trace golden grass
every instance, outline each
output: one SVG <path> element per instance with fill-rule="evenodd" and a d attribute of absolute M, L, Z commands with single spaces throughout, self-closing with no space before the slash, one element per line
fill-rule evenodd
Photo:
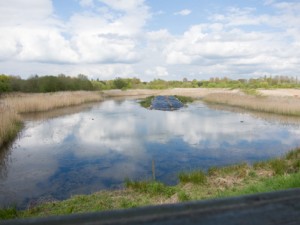
<path fill-rule="evenodd" d="M 3 96 L 0 100 L 0 147 L 5 143 L 9 141 L 14 138 L 18 131 L 20 127 L 21 121 L 19 114 L 24 113 L 47 111 L 59 108 L 78 105 L 89 102 L 94 102 L 102 100 L 102 97 L 99 92 L 77 91 L 75 92 L 64 92 L 48 93 L 28 94 L 18 93 L 10 94 Z"/>
<path fill-rule="evenodd" d="M 210 103 L 214 103 L 223 104 L 236 107 L 240 107 L 245 109 L 269 113 L 274 113 L 283 115 L 296 116 L 300 116 L 300 99 L 295 97 L 273 97 L 257 96 L 253 96 L 237 94 L 222 93 L 222 94 L 217 93 L 213 93 L 203 97 L 203 100 Z"/>
<path fill-rule="evenodd" d="M 0 106 L 0 147 L 7 142 L 14 138 L 17 133 L 19 129 L 18 128 L 21 122 L 19 115 L 13 110 L 11 108 L 7 107 L 6 108 L 3 104 L 1 105 Z"/>
<path fill-rule="evenodd" d="M 79 91 L 74 92 L 63 92 L 49 93 L 27 94 L 12 94 L 7 96 L 3 99 L 3 103 L 13 109 L 19 113 L 24 113 L 35 112 L 46 111 L 59 108 L 71 106 L 82 104 L 82 103 L 93 102 L 102 100 L 102 96 L 97 92 Z"/>

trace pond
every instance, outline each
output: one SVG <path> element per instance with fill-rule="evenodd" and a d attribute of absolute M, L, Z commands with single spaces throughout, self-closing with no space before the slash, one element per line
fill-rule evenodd
<path fill-rule="evenodd" d="M 140 106 L 137 100 L 109 100 L 63 114 L 59 116 L 54 113 L 48 117 L 39 115 L 35 118 L 28 117 L 23 130 L 10 148 L 2 150 L 0 154 L 0 203 L 2 207 L 14 204 L 21 208 L 43 201 L 56 200 L 61 200 L 77 194 L 86 194 L 105 189 L 114 189 L 121 188 L 125 178 L 137 180 L 152 179 L 152 161 L 155 162 L 156 179 L 167 184 L 176 184 L 179 171 L 189 171 L 197 168 L 205 170 L 213 166 L 221 166 L 243 162 L 251 163 L 279 156 L 296 147 L 300 146 L 300 136 L 299 124 L 296 120 L 291 123 L 279 122 L 275 119 L 263 119 L 248 113 L 222 109 L 196 102 L 176 111 L 166 111 L 148 110 Z"/>

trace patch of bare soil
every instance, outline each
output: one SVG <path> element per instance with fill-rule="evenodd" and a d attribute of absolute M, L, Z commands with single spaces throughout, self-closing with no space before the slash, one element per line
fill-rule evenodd
<path fill-rule="evenodd" d="M 173 88 L 175 89 L 158 90 L 142 89 L 128 90 L 124 91 L 120 90 L 113 90 L 103 91 L 103 95 L 106 97 L 132 97 L 134 98 L 143 96 L 160 95 L 180 95 L 192 97 L 197 98 L 201 98 L 207 95 L 214 93 L 228 93 L 239 94 L 243 95 L 243 92 L 237 89 L 232 90 L 227 88 Z M 300 89 L 283 89 L 265 90 L 261 89 L 257 91 L 265 96 L 278 97 L 293 97 L 300 98 Z"/>
<path fill-rule="evenodd" d="M 267 96 L 284 97 L 296 97 L 300 98 L 300 89 L 276 89 L 272 90 L 259 90 L 260 93 Z"/>

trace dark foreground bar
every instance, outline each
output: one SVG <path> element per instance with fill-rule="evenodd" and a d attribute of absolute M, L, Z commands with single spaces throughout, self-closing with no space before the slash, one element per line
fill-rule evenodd
<path fill-rule="evenodd" d="M 104 212 L 88 214 L 83 214 L 36 219 L 22 220 L 6 221 L 2 224 L 12 224 L 16 225 L 25 224 L 53 225 L 61 224 L 79 225 L 86 224 L 90 225 L 99 224 L 164 224 L 177 225 L 190 224 L 225 225 L 229 224 L 234 225 L 246 225 L 250 224 L 259 225 L 278 225 L 276 224 L 293 225 L 300 224 L 300 189 L 291 189 L 291 190 L 269 193 L 215 200 L 193 202 L 181 204 L 167 205 L 140 208 L 136 209 L 125 210 Z"/>

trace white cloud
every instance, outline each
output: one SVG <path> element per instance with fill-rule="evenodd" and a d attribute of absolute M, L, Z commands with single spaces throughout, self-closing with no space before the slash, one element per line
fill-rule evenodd
<path fill-rule="evenodd" d="M 68 22 L 58 21 L 54 16 L 52 2 L 49 0 L 31 0 L 26 2 L 18 0 L 15 0 L 5 4 L 0 3 L 0 15 L 4 18 L 0 21 L 7 21 L 5 24 L 0 22 L 0 32 L 7 35 L 0 35 L 0 41 L 6 45 L 0 45 L 0 60 L 14 60 L 26 62 L 65 63 L 131 63 L 139 59 L 139 55 L 137 49 L 138 41 L 136 36 L 140 33 L 148 16 L 147 8 L 141 0 L 131 1 L 124 5 L 124 1 L 101 1 L 114 10 L 120 11 L 124 14 L 120 16 L 114 16 L 114 12 L 109 12 L 112 16 L 103 18 L 101 14 L 87 13 L 78 13 L 73 15 Z M 83 6 L 94 6 L 94 2 L 84 0 L 79 2 Z M 5 18 L 10 18 L 8 22 Z M 66 34 L 71 38 L 66 38 Z"/>
<path fill-rule="evenodd" d="M 174 13 L 174 15 L 178 15 L 185 16 L 190 15 L 192 11 L 188 9 L 184 9 L 180 11 Z"/>
<path fill-rule="evenodd" d="M 146 70 L 146 74 L 150 76 L 157 77 L 165 77 L 169 75 L 169 73 L 167 69 L 167 68 L 160 66 L 155 67 L 154 69 L 150 69 Z"/>
<path fill-rule="evenodd" d="M 94 5 L 94 0 L 79 0 L 79 4 L 83 7 L 93 7 Z"/>
<path fill-rule="evenodd" d="M 275 74 L 286 73 L 297 75 L 297 63 L 299 63 L 299 36 L 300 32 L 297 23 L 299 26 L 300 16 L 290 13 L 291 8 L 297 8 L 299 4 L 289 4 L 285 3 L 279 6 L 282 11 L 280 16 L 262 15 L 257 16 L 254 9 L 250 8 L 241 9 L 237 8 L 229 8 L 227 13 L 214 15 L 211 19 L 215 23 L 210 23 L 195 25 L 189 28 L 182 36 L 178 36 L 167 44 L 163 52 L 166 62 L 171 65 L 181 64 L 197 66 L 203 73 L 219 73 L 220 70 L 224 74 L 254 74 L 255 72 Z M 257 29 L 243 28 L 248 25 L 265 27 L 265 30 Z M 278 8 L 278 4 L 274 5 Z"/>
<path fill-rule="evenodd" d="M 295 2 L 267 1 L 261 4 L 266 4 L 270 12 L 261 13 L 257 8 L 247 8 L 229 7 L 208 17 L 205 23 L 200 20 L 194 21 L 181 33 L 173 34 L 171 28 L 162 20 L 167 16 L 156 13 L 163 10 L 148 7 L 152 3 L 141 0 L 78 0 L 74 2 L 83 7 L 71 13 L 68 19 L 63 20 L 55 15 L 56 11 L 51 0 L 14 0 L 0 2 L 0 71 L 10 74 L 26 74 L 73 73 L 78 75 L 79 70 L 92 77 L 101 76 L 107 78 L 121 74 L 121 76 L 130 76 L 138 74 L 141 79 L 159 76 L 166 76 L 180 79 L 183 73 L 185 77 L 193 73 L 193 78 L 201 78 L 197 74 L 207 74 L 207 77 L 217 74 L 224 76 L 232 75 L 241 76 L 265 73 L 270 74 L 284 74 L 295 75 L 299 74 L 300 48 L 300 34 L 299 17 L 300 3 Z M 179 15 L 187 15 L 192 12 L 188 8 L 175 13 Z M 150 23 L 157 23 L 156 18 L 162 18 L 160 26 L 153 28 Z"/>
<path fill-rule="evenodd" d="M 47 23 L 49 19 L 53 13 L 53 6 L 51 0 L 29 0 L 25 1 L 21 0 L 12 0 L 8 1 L 0 1 L 0 26 L 6 26 L 4 27 L 13 26 L 17 26 L 15 25 L 21 26 L 25 24 L 41 24 L 41 20 L 43 24 Z"/>

